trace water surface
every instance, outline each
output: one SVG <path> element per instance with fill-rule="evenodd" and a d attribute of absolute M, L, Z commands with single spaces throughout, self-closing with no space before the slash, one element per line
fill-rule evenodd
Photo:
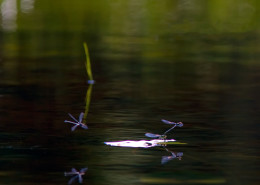
<path fill-rule="evenodd" d="M 259 169 L 258 163 L 259 133 L 259 56 L 258 48 L 259 42 L 258 3 L 249 1 L 231 4 L 220 1 L 198 1 L 194 4 L 190 1 L 140 1 L 112 2 L 101 0 L 89 3 L 84 1 L 30 1 L 9 1 L 8 9 L 17 11 L 15 15 L 7 14 L 1 9 L 2 20 L 0 34 L 0 116 L 1 184 L 66 184 L 70 178 L 64 176 L 64 172 L 89 167 L 83 178 L 83 184 L 121 184 L 257 184 Z M 147 139 L 144 134 L 148 132 L 161 134 L 170 127 L 162 123 L 161 119 L 184 122 L 184 127 L 175 129 L 168 134 L 168 138 L 173 138 L 186 145 L 167 145 L 167 150 L 163 147 L 143 148 L 129 148 L 105 146 L 104 141 L 138 140 Z M 71 126 L 63 121 L 70 119 L 67 113 L 77 116 L 85 110 L 88 87 L 84 63 L 84 50 L 82 45 L 84 41 L 88 43 L 95 82 L 92 89 L 90 106 L 86 122 L 88 130 L 78 129 L 70 131 Z M 182 160 L 174 159 L 162 165 L 161 158 L 172 154 L 167 151 L 183 152 Z M 1 0 L 1 7 L 7 6 L 7 0 Z"/>

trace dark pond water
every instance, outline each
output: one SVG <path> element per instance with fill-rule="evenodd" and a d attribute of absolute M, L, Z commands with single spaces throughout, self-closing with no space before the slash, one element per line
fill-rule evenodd
<path fill-rule="evenodd" d="M 73 168 L 80 169 L 88 167 L 82 184 L 113 185 L 154 184 L 259 184 L 259 122 L 260 64 L 259 45 L 260 41 L 259 24 L 259 1 L 245 1 L 237 3 L 230 1 L 174 1 L 170 0 L 156 1 L 116 1 L 98 0 L 90 3 L 86 1 L 17 0 L 1 0 L 0 65 L 0 184 L 49 184 L 67 184 L 71 177 L 64 177 L 64 172 L 69 172 Z M 146 148 L 115 147 L 104 145 L 108 141 L 137 140 L 150 139 L 145 137 L 146 132 L 162 134 L 170 126 L 162 123 L 161 119 L 184 122 L 184 126 L 173 130 L 167 136 L 185 144 L 175 144 Z M 89 130 L 77 128 L 74 132 L 70 131 L 72 125 L 63 122 L 70 119 L 68 112 L 76 117 L 86 110 L 86 98 L 91 90 L 89 110 L 86 120 Z M 92 70 L 96 83 L 89 89 L 85 67 L 84 49 L 82 45 L 84 41 L 88 43 L 92 65 Z M 170 151 L 183 153 L 182 160 L 173 159 L 161 165 L 162 156 L 171 156 Z"/>

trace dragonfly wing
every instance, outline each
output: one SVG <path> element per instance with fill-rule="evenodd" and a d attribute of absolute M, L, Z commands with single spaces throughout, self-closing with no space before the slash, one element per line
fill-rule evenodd
<path fill-rule="evenodd" d="M 179 152 L 175 155 L 177 155 L 177 157 L 182 157 L 183 156 L 183 152 Z"/>
<path fill-rule="evenodd" d="M 80 171 L 80 173 L 84 173 L 89 169 L 87 168 L 82 168 Z"/>
<path fill-rule="evenodd" d="M 80 126 L 84 129 L 88 129 L 88 126 L 84 124 L 80 123 L 82 124 Z"/>
<path fill-rule="evenodd" d="M 83 118 L 84 114 L 82 111 L 79 116 L 79 123 L 81 123 Z"/>
<path fill-rule="evenodd" d="M 176 123 L 163 119 L 161 119 L 162 122 L 166 124 L 174 124 Z"/>
<path fill-rule="evenodd" d="M 72 167 L 71 172 L 76 173 L 77 173 L 77 171 L 74 167 L 73 169 Z"/>
<path fill-rule="evenodd" d="M 78 177 L 78 175 L 76 175 L 72 177 L 68 182 L 69 185 L 73 183 Z"/>
<path fill-rule="evenodd" d="M 176 158 L 177 157 L 175 153 L 173 152 L 171 152 L 173 158 Z"/>
<path fill-rule="evenodd" d="M 70 121 L 66 120 L 63 122 L 68 123 L 77 124 L 77 123 Z"/>
<path fill-rule="evenodd" d="M 71 127 L 71 131 L 73 131 L 80 125 L 76 124 L 78 125 L 73 125 L 75 126 Z"/>
<path fill-rule="evenodd" d="M 67 114 L 76 122 L 78 122 L 74 116 L 73 116 L 69 113 Z"/>
<path fill-rule="evenodd" d="M 161 162 L 161 164 L 164 164 L 173 159 L 172 156 L 163 156 Z"/>
<path fill-rule="evenodd" d="M 64 176 L 72 176 L 77 174 L 78 173 L 70 172 L 66 172 L 65 171 Z"/>
<path fill-rule="evenodd" d="M 78 179 L 79 183 L 82 183 L 83 182 L 82 175 L 79 174 L 78 176 L 79 180 Z"/>
<path fill-rule="evenodd" d="M 144 135 L 151 138 L 157 138 L 161 136 L 157 134 L 147 133 Z"/>

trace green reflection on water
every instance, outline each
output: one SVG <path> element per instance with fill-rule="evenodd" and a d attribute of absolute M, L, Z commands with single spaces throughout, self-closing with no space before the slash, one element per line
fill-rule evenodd
<path fill-rule="evenodd" d="M 147 0 L 126 2 L 122 1 L 112 1 L 100 0 L 91 2 L 80 0 L 74 2 L 67 0 L 61 1 L 39 0 L 34 2 L 34 5 L 30 11 L 24 13 L 19 4 L 23 2 L 18 0 L 16 6 L 9 6 L 10 12 L 15 10 L 16 14 L 13 15 L 13 19 L 9 18 L 2 8 L 1 12 L 3 21 L 7 20 L 7 23 L 2 23 L 1 35 L 5 36 L 1 41 L 1 55 L 5 57 L 15 57 L 19 56 L 34 57 L 60 56 L 75 57 L 82 55 L 80 45 L 84 40 L 88 40 L 91 47 L 97 49 L 107 56 L 125 58 L 134 54 L 140 57 L 144 57 L 178 56 L 186 50 L 197 48 L 194 43 L 191 44 L 195 47 L 189 48 L 190 42 L 186 43 L 184 41 L 185 33 L 211 34 L 216 39 L 222 34 L 230 33 L 234 34 L 251 33 L 253 34 L 258 33 L 259 25 L 259 2 L 246 0 L 240 2 L 220 0 L 174 1 L 170 0 L 156 1 Z M 15 24 L 16 26 L 10 30 L 7 24 Z M 1 6 L 8 1 L 2 0 Z M 169 44 L 170 40 L 176 44 Z M 190 39 L 199 36 L 194 35 Z M 241 38 L 245 36 L 240 35 Z"/>
<path fill-rule="evenodd" d="M 226 183 L 226 180 L 224 179 L 202 179 L 186 180 L 169 179 L 161 178 L 142 178 L 139 180 L 143 183 L 156 184 L 175 184 L 173 183 L 182 184 L 221 184 Z"/>
<path fill-rule="evenodd" d="M 86 103 L 84 116 L 83 121 L 83 123 L 86 123 L 87 116 L 89 111 L 90 102 L 91 100 L 91 95 L 93 86 L 94 85 L 90 84 L 87 91 L 85 99 Z"/>

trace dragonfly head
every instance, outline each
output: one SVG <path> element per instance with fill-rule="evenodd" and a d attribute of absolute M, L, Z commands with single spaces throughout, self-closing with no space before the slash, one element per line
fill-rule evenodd
<path fill-rule="evenodd" d="M 183 126 L 183 123 L 182 122 L 178 122 L 177 124 L 176 122 L 176 126 L 181 127 Z"/>

